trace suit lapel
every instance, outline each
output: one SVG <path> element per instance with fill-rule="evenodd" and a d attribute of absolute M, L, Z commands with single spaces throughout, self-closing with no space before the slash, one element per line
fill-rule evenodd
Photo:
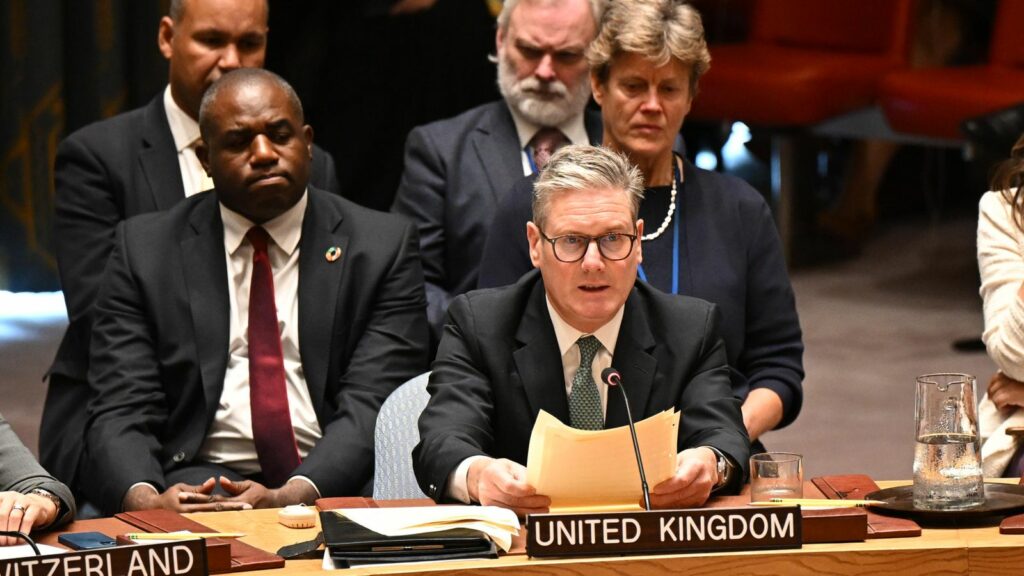
<path fill-rule="evenodd" d="M 323 406 L 332 347 L 337 344 L 332 337 L 337 313 L 338 294 L 351 258 L 348 253 L 349 237 L 339 231 L 344 216 L 333 204 L 323 201 L 317 196 L 324 193 L 310 186 L 308 203 L 304 218 L 300 245 L 299 268 L 299 331 L 300 353 L 306 381 L 315 408 L 319 413 Z M 333 261 L 328 260 L 326 253 L 331 248 L 340 248 L 340 257 Z"/>
<path fill-rule="evenodd" d="M 613 365 L 621 374 L 634 419 L 639 420 L 648 415 L 646 411 L 649 397 L 654 383 L 657 361 L 651 354 L 655 344 L 646 316 L 638 301 L 638 293 L 635 287 L 626 303 L 621 327 L 613 357 Z M 606 429 L 627 424 L 626 413 L 620 391 L 609 390 L 606 418 Z"/>
<path fill-rule="evenodd" d="M 488 121 L 483 123 L 470 133 L 469 137 L 488 180 L 492 199 L 495 204 L 512 184 L 523 175 L 521 149 L 512 116 L 504 102 L 500 102 L 493 108 L 488 116 Z"/>
<path fill-rule="evenodd" d="M 163 91 L 146 107 L 143 134 L 143 149 L 139 154 L 140 166 L 157 211 L 165 211 L 185 198 L 185 192 L 176 149 L 163 105 Z M 139 195 L 147 192 L 139 190 Z"/>
<path fill-rule="evenodd" d="M 523 345 L 513 352 L 513 359 L 531 410 L 531 422 L 535 420 L 540 410 L 545 410 L 563 422 L 569 423 L 569 409 L 565 389 L 561 358 L 553 327 L 547 310 L 543 282 L 538 280 L 534 287 L 525 310 L 523 319 L 517 330 L 516 339 Z"/>
<path fill-rule="evenodd" d="M 194 209 L 189 220 L 189 228 L 180 244 L 183 266 L 182 272 L 186 283 L 196 345 L 206 402 L 207 416 L 213 418 L 222 391 L 229 346 L 229 322 L 230 306 L 223 231 L 216 198 L 212 193 Z"/>

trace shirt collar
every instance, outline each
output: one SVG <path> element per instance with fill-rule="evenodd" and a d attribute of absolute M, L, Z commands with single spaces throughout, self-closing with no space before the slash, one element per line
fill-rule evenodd
<path fill-rule="evenodd" d="M 582 332 L 573 327 L 561 317 L 551 303 L 550 299 L 546 294 L 546 304 L 551 318 L 559 348 L 560 355 L 564 357 L 571 347 L 575 345 L 579 338 L 588 335 L 593 335 L 610 354 L 614 353 L 624 313 L 624 303 L 618 310 L 611 320 L 590 334 Z"/>
<path fill-rule="evenodd" d="M 171 91 L 169 84 L 164 91 L 164 108 L 176 149 L 180 153 L 185 149 L 193 145 L 200 137 L 200 131 L 198 122 L 181 109 L 174 100 Z"/>
<path fill-rule="evenodd" d="M 574 115 L 561 124 L 556 126 L 569 140 L 571 144 L 589 144 L 589 137 L 584 126 L 584 113 L 582 109 L 578 114 Z M 521 148 L 525 148 L 534 136 L 543 126 L 531 122 L 522 117 L 512 106 L 508 106 L 512 116 Z"/>
<path fill-rule="evenodd" d="M 296 204 L 278 216 L 262 224 L 275 244 L 283 250 L 286 254 L 291 255 L 297 247 L 298 243 L 301 238 L 301 231 L 308 199 L 308 189 Z M 247 233 L 255 224 L 243 216 L 227 208 L 223 204 L 219 204 L 222 219 L 224 227 L 224 241 L 229 254 L 234 254 L 240 247 Z"/>

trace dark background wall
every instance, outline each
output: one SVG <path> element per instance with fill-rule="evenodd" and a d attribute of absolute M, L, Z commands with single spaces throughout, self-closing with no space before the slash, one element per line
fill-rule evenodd
<path fill-rule="evenodd" d="M 497 97 L 494 66 L 486 60 L 494 45 L 494 8 L 501 5 L 483 0 L 438 0 L 431 9 L 409 15 L 387 16 L 387 0 L 355 2 L 328 0 L 271 0 L 267 66 L 293 83 L 303 101 L 317 142 L 334 155 L 345 195 L 364 205 L 387 210 L 400 177 L 403 140 L 412 126 L 451 115 Z M 145 104 L 165 86 L 167 70 L 156 44 L 158 21 L 166 12 L 167 0 L 0 0 L 0 291 L 59 290 L 53 246 L 53 157 L 63 136 L 84 125 Z"/>

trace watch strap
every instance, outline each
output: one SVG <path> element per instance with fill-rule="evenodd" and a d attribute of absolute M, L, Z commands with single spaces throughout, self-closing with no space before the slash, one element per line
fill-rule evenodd
<path fill-rule="evenodd" d="M 26 493 L 29 494 L 39 496 L 50 500 L 55 506 L 55 514 L 51 522 L 44 526 L 39 527 L 39 529 L 44 529 L 60 519 L 64 511 L 64 504 L 60 497 L 53 493 L 42 488 L 35 488 Z"/>

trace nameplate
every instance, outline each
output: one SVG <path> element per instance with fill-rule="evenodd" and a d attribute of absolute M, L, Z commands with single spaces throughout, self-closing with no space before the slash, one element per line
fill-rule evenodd
<path fill-rule="evenodd" d="M 532 557 L 604 555 L 608 554 L 675 553 L 800 548 L 802 543 L 800 508 L 795 507 L 759 508 L 722 508 L 564 514 L 532 514 L 527 516 L 527 554 Z"/>
<path fill-rule="evenodd" d="M 206 560 L 205 540 L 198 539 L 154 544 L 122 546 L 86 551 L 0 560 L 0 576 L 209 576 Z"/>

